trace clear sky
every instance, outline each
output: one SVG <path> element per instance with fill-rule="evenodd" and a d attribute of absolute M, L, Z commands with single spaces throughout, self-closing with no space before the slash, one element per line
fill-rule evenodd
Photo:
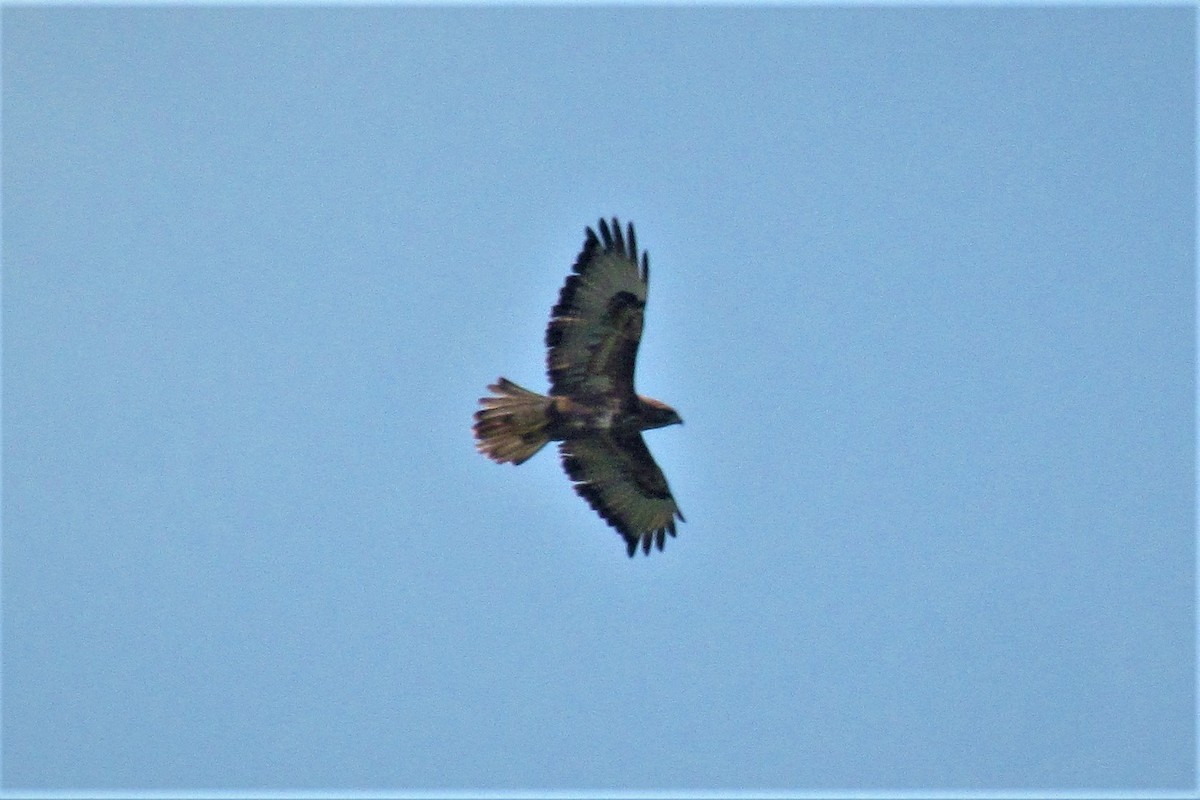
<path fill-rule="evenodd" d="M 40 8 L 7 6 L 3 26 L 3 787 L 10 790 L 655 790 L 672 791 L 1185 790 L 1195 782 L 1196 11 L 1188 7 L 932 8 Z M 646 434 L 688 520 L 662 553 L 627 559 L 621 539 L 574 494 L 551 448 L 517 469 L 475 454 L 469 425 L 478 398 L 499 374 L 544 391 L 543 327 L 588 226 L 608 214 L 634 220 L 653 275 L 637 388 L 678 408 L 687 424 Z"/>

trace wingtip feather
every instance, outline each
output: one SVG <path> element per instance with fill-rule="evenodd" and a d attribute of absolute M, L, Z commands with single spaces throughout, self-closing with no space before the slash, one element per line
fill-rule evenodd
<path fill-rule="evenodd" d="M 602 217 L 599 221 L 599 230 L 601 238 L 606 249 L 611 248 L 612 242 L 612 237 L 607 220 Z"/>

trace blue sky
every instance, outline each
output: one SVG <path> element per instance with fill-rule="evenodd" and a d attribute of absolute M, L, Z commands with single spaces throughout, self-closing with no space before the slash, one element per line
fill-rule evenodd
<path fill-rule="evenodd" d="M 1195 785 L 1195 133 L 1195 10 L 1188 8 L 38 8 L 5 6 L 3 24 L 3 788 L 10 790 L 735 791 L 1183 791 Z M 633 220 L 654 268 L 637 388 L 678 408 L 687 424 L 646 434 L 688 519 L 664 552 L 628 560 L 620 538 L 574 495 L 551 449 L 515 470 L 476 455 L 469 428 L 476 400 L 499 374 L 543 391 L 543 326 L 588 225 L 608 214 Z"/>

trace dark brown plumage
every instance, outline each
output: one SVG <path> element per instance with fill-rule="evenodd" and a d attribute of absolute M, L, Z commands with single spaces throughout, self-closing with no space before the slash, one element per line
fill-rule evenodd
<path fill-rule="evenodd" d="M 546 335 L 547 366 L 551 387 L 549 396 L 532 392 L 502 378 L 488 388 L 495 394 L 481 399 L 474 426 L 478 450 L 499 463 L 522 464 L 550 441 L 558 441 L 562 463 L 576 490 L 603 519 L 624 537 L 630 557 L 640 548 L 648 554 L 653 544 L 661 551 L 667 534 L 676 535 L 675 519 L 684 520 L 663 474 L 646 447 L 641 431 L 683 422 L 668 405 L 636 394 L 633 383 L 637 350 L 641 339 L 648 284 L 648 255 L 642 252 L 640 262 L 633 224 L 624 233 L 615 217 L 611 226 L 601 218 L 598 233 L 587 227 L 584 245 L 551 313 Z"/>

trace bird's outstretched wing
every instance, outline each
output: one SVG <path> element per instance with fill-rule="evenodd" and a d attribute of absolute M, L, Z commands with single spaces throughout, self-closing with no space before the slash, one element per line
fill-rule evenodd
<path fill-rule="evenodd" d="M 631 222 L 623 235 L 618 219 L 613 217 L 611 230 L 604 218 L 599 221 L 599 234 L 587 227 L 585 243 L 552 311 L 546 334 L 547 364 L 552 394 L 591 398 L 615 396 L 630 404 L 634 401 L 633 381 L 636 355 L 642 332 L 648 277 L 648 255 L 642 252 L 639 269 L 636 236 Z"/>
<path fill-rule="evenodd" d="M 661 470 L 655 462 L 639 433 L 613 435 L 605 433 L 563 441 L 559 446 L 564 469 L 573 482 L 576 492 L 587 501 L 592 508 L 624 537 L 629 555 L 633 556 L 640 543 L 644 553 L 649 553 L 652 543 L 662 550 L 666 534 L 676 536 L 675 519 L 684 520 Z"/>

